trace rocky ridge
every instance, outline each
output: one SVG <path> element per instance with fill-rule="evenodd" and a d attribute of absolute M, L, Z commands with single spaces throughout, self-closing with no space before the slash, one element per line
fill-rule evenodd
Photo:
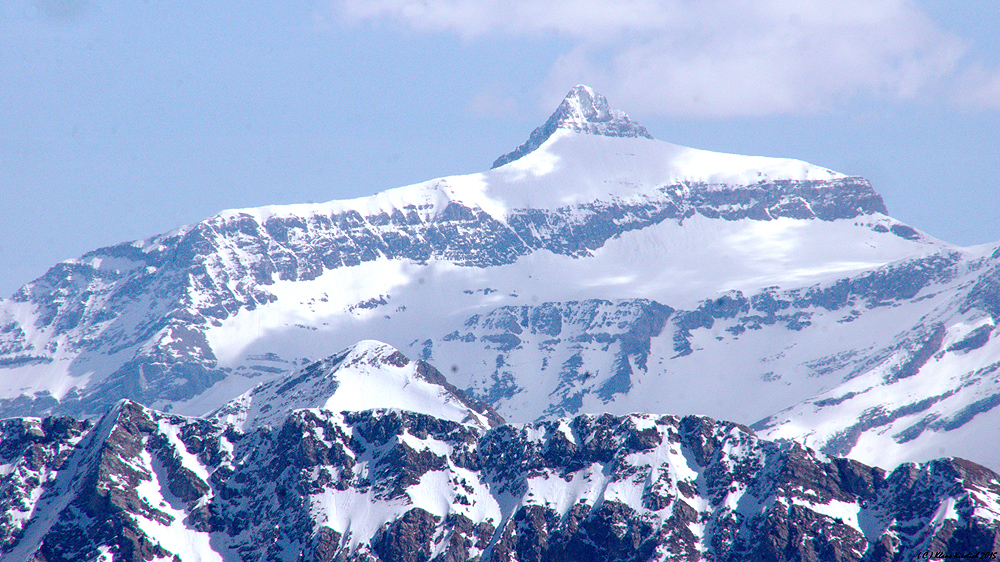
<path fill-rule="evenodd" d="M 577 85 L 571 90 L 546 122 L 531 133 L 528 140 L 511 152 L 497 158 L 491 168 L 496 168 L 514 161 L 535 150 L 551 137 L 556 130 L 563 129 L 603 136 L 633 138 L 653 138 L 643 126 L 633 121 L 623 112 L 610 107 L 606 98 L 585 85 Z"/>
<path fill-rule="evenodd" d="M 401 410 L 345 412 L 311 409 L 292 411 L 279 427 L 262 426 L 245 431 L 221 421 L 172 416 L 123 400 L 95 425 L 63 418 L 5 420 L 2 424 L 0 503 L 7 507 L 0 529 L 2 559 L 62 561 L 219 560 L 371 561 L 546 560 L 740 560 L 867 561 L 912 560 L 921 552 L 989 552 L 1000 546 L 1000 476 L 961 458 L 901 465 L 889 473 L 848 459 L 826 457 L 795 443 L 763 441 L 746 427 L 701 417 L 585 415 L 524 425 L 503 425 L 490 429 Z"/>

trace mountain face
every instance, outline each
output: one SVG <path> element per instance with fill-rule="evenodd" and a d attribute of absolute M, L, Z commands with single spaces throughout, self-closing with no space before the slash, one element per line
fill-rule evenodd
<path fill-rule="evenodd" d="M 0 421 L 0 501 L 5 514 L 0 522 L 0 555 L 5 560 L 361 561 L 718 560 L 888 561 L 917 559 L 924 552 L 991 552 L 1000 544 L 1000 475 L 973 463 L 954 458 L 900 466 L 889 473 L 846 458 L 829 458 L 793 442 L 760 440 L 749 428 L 702 417 L 585 415 L 490 429 L 399 409 L 334 412 L 326 409 L 295 409 L 277 423 L 242 427 L 220 417 L 209 419 L 170 415 L 124 400 L 95 423 L 62 417 Z"/>
<path fill-rule="evenodd" d="M 795 439 L 817 450 L 885 467 L 957 454 L 1000 470 L 1000 447 L 991 445 L 1000 410 L 1000 343 L 992 337 L 1000 309 L 1000 248 L 949 246 L 889 217 L 881 198 L 866 181 L 795 160 L 712 153 L 663 143 L 587 87 L 576 87 L 528 141 L 484 173 L 442 178 L 349 201 L 233 210 L 146 240 L 100 249 L 56 266 L 0 304 L 0 416 L 67 416 L 97 420 L 124 398 L 172 414 L 203 416 L 244 400 L 230 415 L 251 420 L 234 424 L 249 433 L 265 404 L 272 408 L 260 423 L 278 424 L 291 405 L 342 408 L 342 399 L 325 392 L 364 380 L 362 371 L 329 357 L 366 339 L 383 342 L 418 360 L 399 367 L 383 396 L 406 384 L 427 385 L 423 396 L 452 395 L 450 407 L 427 414 L 452 421 L 531 423 L 597 413 L 704 415 L 752 426 L 763 439 Z M 452 388 L 437 383 L 430 364 L 441 368 Z M 283 379 L 295 373 L 302 381 L 286 389 Z"/>
<path fill-rule="evenodd" d="M 692 403 L 715 416 L 749 420 L 762 436 L 798 439 L 829 454 L 859 457 L 884 466 L 919 457 L 930 458 L 943 452 L 973 457 L 996 465 L 1000 458 L 989 437 L 995 429 L 1000 351 L 994 340 L 998 253 L 972 261 L 957 249 L 892 264 L 859 275 L 797 289 L 766 288 L 747 294 L 737 290 L 720 293 L 691 307 L 677 309 L 652 299 L 585 300 L 502 307 L 470 316 L 457 329 L 424 346 L 424 355 L 443 365 L 461 365 L 452 379 L 493 403 L 506 418 L 517 419 L 525 412 L 545 418 L 582 412 L 683 411 Z"/>

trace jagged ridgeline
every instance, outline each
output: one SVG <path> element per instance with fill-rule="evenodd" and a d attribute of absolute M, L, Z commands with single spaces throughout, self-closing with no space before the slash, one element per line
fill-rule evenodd
<path fill-rule="evenodd" d="M 490 429 L 396 408 L 341 413 L 320 409 L 295 409 L 278 426 L 262 425 L 245 430 L 225 421 L 169 415 L 123 400 L 95 424 L 66 418 L 16 419 L 1 422 L 0 460 L 7 469 L 0 498 L 5 514 L 0 527 L 3 560 L 80 561 L 84 560 L 407 561 L 674 560 L 790 560 L 817 561 L 914 560 L 923 552 L 976 552 L 993 550 L 1000 541 L 1000 482 L 993 471 L 959 458 L 903 465 L 889 473 L 849 459 L 824 457 L 793 442 L 762 441 L 746 427 L 702 417 L 585 415 L 523 425 L 502 425 Z"/>
<path fill-rule="evenodd" d="M 482 173 L 441 178 L 348 201 L 232 210 L 159 236 L 98 250 L 59 264 L 0 304 L 0 416 L 7 417 L 3 442 L 4 560 L 151 559 L 262 560 L 335 559 L 430 560 L 725 559 L 906 559 L 922 548 L 995 547 L 996 475 L 957 456 L 1000 470 L 995 434 L 1000 416 L 1000 340 L 992 337 L 1000 310 L 1000 246 L 955 247 L 894 219 L 868 181 L 795 160 L 708 152 L 662 142 L 592 89 L 578 85 L 526 142 Z M 589 452 L 593 438 L 610 436 L 605 453 Z M 889 475 L 861 464 L 896 468 Z"/>

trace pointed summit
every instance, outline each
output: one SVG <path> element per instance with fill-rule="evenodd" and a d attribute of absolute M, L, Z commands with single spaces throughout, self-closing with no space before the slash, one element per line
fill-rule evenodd
<path fill-rule="evenodd" d="M 401 408 L 460 422 L 492 427 L 503 423 L 503 419 L 489 406 L 470 397 L 449 383 L 439 371 L 424 361 L 412 361 L 389 344 L 367 339 L 331 357 L 313 363 L 287 376 L 261 384 L 215 411 L 209 417 L 246 429 L 266 425 L 279 427 L 293 410 L 304 408 L 321 408 L 336 411 L 350 410 L 354 411 L 381 408 Z"/>
<path fill-rule="evenodd" d="M 515 150 L 500 157 L 494 162 L 492 169 L 516 160 L 533 151 L 546 141 L 556 130 L 561 129 L 610 137 L 653 138 L 644 127 L 633 121 L 622 111 L 610 108 L 606 98 L 586 85 L 576 85 L 566 96 L 544 125 L 535 129 L 524 144 L 518 146 Z"/>

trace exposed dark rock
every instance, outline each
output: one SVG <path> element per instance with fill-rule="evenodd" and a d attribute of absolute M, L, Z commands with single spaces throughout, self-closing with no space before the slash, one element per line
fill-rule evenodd
<path fill-rule="evenodd" d="M 426 562 L 430 560 L 433 546 L 432 540 L 439 518 L 420 508 L 414 508 L 404 513 L 401 517 L 390 524 L 372 540 L 372 549 L 383 561 L 414 562 Z"/>
<path fill-rule="evenodd" d="M 457 562 L 471 560 L 515 561 L 774 560 L 857 561 L 913 559 L 918 551 L 990 551 L 1000 543 L 1000 523 L 990 507 L 1000 500 L 1000 476 L 961 458 L 902 465 L 890 473 L 845 458 L 826 459 L 797 444 L 764 442 L 743 426 L 696 417 L 591 415 L 521 426 L 502 425 L 490 430 L 396 410 L 338 413 L 315 410 L 295 411 L 278 431 L 265 426 L 242 435 L 217 422 L 171 416 L 123 401 L 95 427 L 65 418 L 1 421 L 0 463 L 13 469 L 0 480 L 0 501 L 4 507 L 2 554 L 57 561 L 95 558 L 102 549 L 122 560 L 172 559 L 177 555 L 144 531 L 151 525 L 177 524 L 171 510 L 184 512 L 184 533 L 197 533 L 238 560 Z M 514 507 L 501 521 L 469 518 L 469 507 L 500 501 Z M 371 509 L 346 513 L 327 512 L 338 493 L 343 500 L 358 494 Z M 450 508 L 435 514 L 426 503 L 398 509 L 426 497 L 428 481 Z M 28 512 L 39 507 L 23 527 L 10 514 Z M 51 490 L 40 499 L 31 489 L 40 484 Z M 362 528 L 378 529 L 370 537 L 351 534 Z M 605 492 L 563 497 L 589 488 Z M 208 483 L 195 470 L 210 473 Z M 635 506 L 620 497 L 637 497 Z M 342 528 L 345 514 L 354 522 Z"/>
<path fill-rule="evenodd" d="M 441 386 L 460 400 L 469 408 L 486 417 L 492 428 L 505 422 L 503 418 L 487 403 L 469 396 L 463 391 L 459 389 L 447 381 L 445 378 L 435 367 L 424 361 L 419 361 L 417 367 L 417 374 L 429 382 Z"/>
<path fill-rule="evenodd" d="M 962 351 L 967 352 L 980 348 L 986 344 L 989 340 L 994 327 L 991 323 L 979 327 L 972 331 L 960 341 L 948 346 L 947 351 L 952 352 Z"/>
<path fill-rule="evenodd" d="M 940 348 L 947 331 L 945 327 L 941 324 L 936 324 L 923 342 L 912 353 L 907 361 L 887 375 L 886 380 L 889 383 L 915 375 L 919 370 Z"/>

